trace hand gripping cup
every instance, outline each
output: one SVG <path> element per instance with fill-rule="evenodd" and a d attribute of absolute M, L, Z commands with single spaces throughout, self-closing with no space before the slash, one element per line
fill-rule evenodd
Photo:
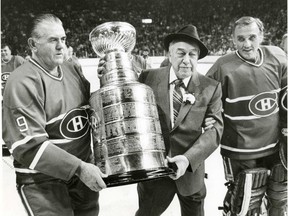
<path fill-rule="evenodd" d="M 93 146 L 95 163 L 102 171 L 109 175 L 104 180 L 109 187 L 127 184 L 163 177 L 173 173 L 173 170 L 169 168 L 165 162 L 166 153 L 159 120 L 157 107 L 152 89 L 148 86 L 138 82 L 138 76 L 133 70 L 131 60 L 131 52 L 135 45 L 136 39 L 136 32 L 134 27 L 128 23 L 122 22 L 108 22 L 98 26 L 90 32 L 89 39 L 96 54 L 105 59 L 106 63 L 106 70 L 100 79 L 101 88 L 91 94 L 90 105 L 92 110 L 91 119 L 93 138 Z"/>

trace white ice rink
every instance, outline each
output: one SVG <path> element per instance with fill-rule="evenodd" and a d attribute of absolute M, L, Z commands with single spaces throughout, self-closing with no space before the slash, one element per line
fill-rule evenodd
<path fill-rule="evenodd" d="M 136 184 L 130 184 L 132 185 L 121 186 L 104 189 L 100 193 L 100 212 L 99 216 L 133 216 L 135 213 L 138 207 Z M 219 148 L 206 160 L 206 173 L 208 173 L 208 177 L 205 181 L 207 189 L 207 196 L 205 202 L 205 208 L 206 216 L 222 216 L 221 211 L 218 210 L 218 206 L 222 206 L 222 201 L 225 195 L 224 178 L 222 161 L 220 157 Z M 27 216 L 16 191 L 15 180 L 15 174 L 13 168 L 11 157 L 3 157 L 1 162 L 2 168 L 1 194 L 2 198 L 0 216 Z M 180 215 L 180 209 L 178 199 L 175 195 L 174 200 L 173 200 L 168 209 L 161 215 L 166 216 L 176 216 Z"/>
<path fill-rule="evenodd" d="M 136 184 L 130 184 L 132 185 L 121 186 L 104 189 L 100 193 L 100 212 L 99 216 L 133 216 L 135 213 L 138 207 Z M 205 208 L 206 216 L 222 216 L 221 211 L 218 210 L 218 206 L 221 206 L 225 193 L 226 189 L 224 186 L 224 174 L 222 161 L 220 156 L 219 147 L 206 161 L 206 173 L 208 173 L 208 179 L 205 179 L 207 190 L 207 196 L 205 202 Z M 0 216 L 27 216 L 16 191 L 15 180 L 15 175 L 12 163 L 12 159 L 9 157 L 3 157 L 1 163 L 1 185 Z M 92 91 L 99 89 L 99 82 L 96 73 L 98 59 L 79 59 L 83 67 L 84 74 L 90 82 Z M 174 200 L 163 214 L 163 216 L 176 216 L 180 215 L 180 209 L 177 197 L 175 196 Z M 217 57 L 209 57 L 209 56 L 199 61 L 199 72 L 206 73 Z M 165 57 L 155 57 L 153 67 L 157 67 Z"/>

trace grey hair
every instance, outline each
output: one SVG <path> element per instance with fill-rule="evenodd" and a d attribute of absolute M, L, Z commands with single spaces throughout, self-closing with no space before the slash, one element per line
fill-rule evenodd
<path fill-rule="evenodd" d="M 261 33 L 265 32 L 264 31 L 264 26 L 262 21 L 258 18 L 256 18 L 248 16 L 244 16 L 237 20 L 234 24 L 234 32 L 237 26 L 246 26 L 251 24 L 252 23 L 256 23 Z"/>
<path fill-rule="evenodd" d="M 35 17 L 34 17 L 30 24 L 28 32 L 30 36 L 30 37 L 39 39 L 42 35 L 40 31 L 38 29 L 40 25 L 46 22 L 47 23 L 57 23 L 63 26 L 63 24 L 61 20 L 56 16 L 52 14 L 41 14 Z"/>

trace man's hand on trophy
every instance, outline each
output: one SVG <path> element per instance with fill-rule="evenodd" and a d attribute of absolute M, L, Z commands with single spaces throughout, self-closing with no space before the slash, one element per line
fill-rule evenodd
<path fill-rule="evenodd" d="M 106 60 L 105 62 L 104 58 L 101 58 L 99 61 L 97 71 L 98 78 L 100 79 L 105 72 L 106 70 Z"/>
<path fill-rule="evenodd" d="M 92 164 L 88 163 L 82 161 L 80 165 L 75 174 L 77 175 L 82 182 L 92 190 L 97 192 L 107 187 L 106 186 L 106 185 L 102 178 L 109 176 L 101 172 L 101 170 L 96 166 Z"/>
<path fill-rule="evenodd" d="M 183 155 L 178 155 L 176 156 L 171 158 L 167 156 L 168 165 L 170 162 L 170 166 L 174 168 L 175 174 L 169 176 L 171 179 L 176 180 L 183 175 L 184 175 L 189 165 L 189 162 L 187 158 Z"/>

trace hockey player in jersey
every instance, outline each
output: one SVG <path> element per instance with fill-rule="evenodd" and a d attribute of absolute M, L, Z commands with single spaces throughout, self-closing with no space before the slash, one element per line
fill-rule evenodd
<path fill-rule="evenodd" d="M 10 45 L 6 43 L 2 43 L 1 46 L 1 90 L 2 96 L 4 91 L 5 85 L 9 77 L 9 76 L 14 70 L 25 62 L 25 59 L 22 57 L 18 55 L 12 55 L 12 50 Z"/>
<path fill-rule="evenodd" d="M 3 96 L 5 85 L 12 71 L 14 71 L 14 70 L 25 62 L 25 60 L 23 57 L 16 55 L 12 55 L 12 50 L 10 45 L 6 43 L 2 43 L 1 46 L 1 95 Z M 3 142 L 2 147 L 2 156 L 10 156 L 10 152 L 9 152 L 7 147 Z"/>
<path fill-rule="evenodd" d="M 31 24 L 28 43 L 32 51 L 32 58 L 14 71 L 10 76 L 4 92 L 3 117 L 3 137 L 14 158 L 14 164 L 16 173 L 17 189 L 28 215 L 47 216 L 69 216 L 73 215 L 97 216 L 99 211 L 98 200 L 98 191 L 106 187 L 102 177 L 106 177 L 97 166 L 89 163 L 91 154 L 90 139 L 90 127 L 88 123 L 88 102 L 90 95 L 90 86 L 88 82 L 71 62 L 64 60 L 64 55 L 66 36 L 60 19 L 51 14 L 44 14 L 35 17 Z"/>
<path fill-rule="evenodd" d="M 221 82 L 223 94 L 222 100 L 223 104 L 224 130 L 221 142 L 221 153 L 223 157 L 224 166 L 228 189 L 224 202 L 224 215 L 254 216 L 261 214 L 260 208 L 264 195 L 268 201 L 267 211 L 269 216 L 283 216 L 287 214 L 287 170 L 283 167 L 287 165 L 285 159 L 287 155 L 283 157 L 282 164 L 279 155 L 282 148 L 287 149 L 286 136 L 287 126 L 286 122 L 287 110 L 287 103 L 284 108 L 281 105 L 283 101 L 287 102 L 287 72 L 287 66 L 285 53 L 280 48 L 273 46 L 260 46 L 263 39 L 264 25 L 259 19 L 251 17 L 242 17 L 235 23 L 233 33 L 233 39 L 237 49 L 236 51 L 219 58 L 207 73 L 207 75 Z"/>

